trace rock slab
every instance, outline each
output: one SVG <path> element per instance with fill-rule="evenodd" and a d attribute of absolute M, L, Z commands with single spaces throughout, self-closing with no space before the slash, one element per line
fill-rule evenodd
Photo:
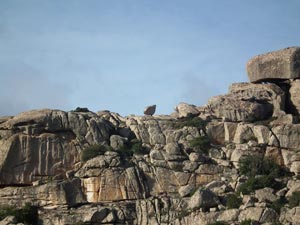
<path fill-rule="evenodd" d="M 247 71 L 250 82 L 258 82 L 276 79 L 291 79 L 300 78 L 300 47 L 290 47 L 284 49 L 264 54 L 256 56 L 249 60 L 247 64 Z"/>

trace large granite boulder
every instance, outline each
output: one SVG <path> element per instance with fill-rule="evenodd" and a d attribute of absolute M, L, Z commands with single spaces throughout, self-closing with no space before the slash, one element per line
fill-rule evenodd
<path fill-rule="evenodd" d="M 266 81 L 276 79 L 291 79 L 300 78 L 300 47 L 290 47 L 281 50 L 268 53 L 256 56 L 248 61 L 247 66 L 247 71 L 250 82 L 255 82 Z"/>
<path fill-rule="evenodd" d="M 180 103 L 175 107 L 175 111 L 179 114 L 179 117 L 184 117 L 195 116 L 199 115 L 200 112 L 198 111 L 196 106 L 194 105 L 189 104 L 181 102 L 182 103 Z"/>
<path fill-rule="evenodd" d="M 229 86 L 229 93 L 233 95 L 237 98 L 239 98 L 246 101 L 263 103 L 265 104 L 269 104 L 273 106 L 273 116 L 277 116 L 281 111 L 284 111 L 286 94 L 285 93 L 280 87 L 273 83 L 260 84 L 246 83 L 235 83 Z"/>
<path fill-rule="evenodd" d="M 285 92 L 278 86 L 274 84 L 263 84 L 241 83 L 235 83 L 230 86 L 228 94 L 212 97 L 207 104 L 211 114 L 218 118 L 224 118 L 229 121 L 237 122 L 242 121 L 247 121 L 252 122 L 256 120 L 261 120 L 266 119 L 271 116 L 275 116 L 280 115 L 283 113 L 285 105 Z"/>

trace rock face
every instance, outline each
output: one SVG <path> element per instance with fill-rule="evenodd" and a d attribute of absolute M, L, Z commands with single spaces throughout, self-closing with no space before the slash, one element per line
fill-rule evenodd
<path fill-rule="evenodd" d="M 218 118 L 224 118 L 227 120 L 236 122 L 243 121 L 247 121 L 252 122 L 256 120 L 261 120 L 269 118 L 273 115 L 275 116 L 279 115 L 285 106 L 285 93 L 281 88 L 274 84 L 261 84 L 241 83 L 237 83 L 230 86 L 229 90 L 229 94 L 215 97 L 211 98 L 208 103 L 208 109 L 210 110 L 211 114 Z"/>
<path fill-rule="evenodd" d="M 16 116 L 0 118 L 0 224 L 16 224 L 13 215 L 5 213 L 5 205 L 21 208 L 30 203 L 38 208 L 40 224 L 50 225 L 90 224 L 171 225 L 209 224 L 220 221 L 226 224 L 237 225 L 248 219 L 252 220 L 252 224 L 284 224 L 295 225 L 299 224 L 300 207 L 298 203 L 300 183 L 300 131 L 299 116 L 300 102 L 298 98 L 299 80 L 285 80 L 297 70 L 298 48 L 292 48 L 258 57 L 248 66 L 251 70 L 262 74 L 255 82 L 268 80 L 270 83 L 237 83 L 231 85 L 227 94 L 211 98 L 207 105 L 199 107 L 185 103 L 179 103 L 174 114 L 149 116 L 154 114 L 155 106 L 147 108 L 146 116 L 132 116 L 122 117 L 116 113 L 105 111 L 94 113 L 82 108 L 69 112 L 47 109 L 25 112 Z M 286 65 L 294 65 L 293 70 Z M 284 75 L 277 75 L 283 71 Z"/>
<path fill-rule="evenodd" d="M 300 47 L 289 47 L 291 48 L 286 48 L 278 51 L 272 52 L 257 56 L 251 59 L 247 64 L 247 69 L 248 75 L 250 82 L 266 81 L 270 80 L 279 79 L 291 79 L 300 78 Z"/>
<path fill-rule="evenodd" d="M 76 169 L 77 164 L 80 160 L 80 152 L 85 145 L 106 142 L 113 127 L 107 122 L 98 117 L 93 113 L 84 113 L 66 112 L 55 110 L 46 110 L 38 110 L 22 113 L 0 124 L 0 172 L 0 185 L 19 184 L 30 184 L 34 181 L 56 176 L 65 177 L 66 171 Z"/>

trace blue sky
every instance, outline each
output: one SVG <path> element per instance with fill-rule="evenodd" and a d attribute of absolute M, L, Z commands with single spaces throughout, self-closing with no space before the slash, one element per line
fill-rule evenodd
<path fill-rule="evenodd" d="M 53 108 L 65 110 L 72 110 L 78 106 L 87 107 L 92 111 L 109 110 L 125 115 L 142 113 L 146 105 L 157 104 L 157 114 L 169 114 L 180 101 L 198 105 L 204 105 L 210 97 L 225 93 L 231 83 L 248 81 L 244 66 L 250 58 L 258 54 L 287 47 L 300 45 L 300 11 L 300 0 L 253 0 L 249 1 L 231 0 L 83 0 L 0 0 L 0 115 L 13 115 L 26 110 L 41 108 Z"/>

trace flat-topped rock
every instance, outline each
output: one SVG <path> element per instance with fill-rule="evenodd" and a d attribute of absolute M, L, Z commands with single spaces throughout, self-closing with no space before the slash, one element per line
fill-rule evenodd
<path fill-rule="evenodd" d="M 247 71 L 250 82 L 255 82 L 266 81 L 274 79 L 291 79 L 300 78 L 300 47 L 290 47 L 284 49 L 264 54 L 256 56 L 249 60 L 247 64 Z"/>

